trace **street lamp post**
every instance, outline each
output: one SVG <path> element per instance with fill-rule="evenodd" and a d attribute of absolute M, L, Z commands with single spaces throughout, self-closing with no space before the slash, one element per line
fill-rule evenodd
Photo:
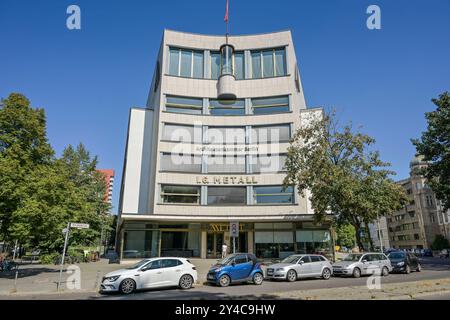
<path fill-rule="evenodd" d="M 60 271 L 58 283 L 57 290 L 59 291 L 61 283 L 62 277 L 62 273 L 64 264 L 66 249 L 69 236 L 70 228 L 70 222 L 68 222 L 67 227 L 65 231 L 65 240 L 64 245 L 63 252 L 61 260 Z"/>

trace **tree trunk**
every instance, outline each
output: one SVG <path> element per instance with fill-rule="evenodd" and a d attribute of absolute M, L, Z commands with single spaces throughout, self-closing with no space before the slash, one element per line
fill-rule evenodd
<path fill-rule="evenodd" d="M 370 231 L 368 223 L 364 223 L 365 227 L 366 234 L 368 235 L 369 242 L 370 246 L 369 250 L 374 251 L 375 251 L 374 249 L 374 245 L 372 237 L 370 235 Z"/>
<path fill-rule="evenodd" d="M 364 251 L 364 245 L 361 238 L 361 224 L 357 218 L 355 217 L 353 220 L 352 225 L 354 226 L 355 230 L 356 241 L 360 251 Z"/>

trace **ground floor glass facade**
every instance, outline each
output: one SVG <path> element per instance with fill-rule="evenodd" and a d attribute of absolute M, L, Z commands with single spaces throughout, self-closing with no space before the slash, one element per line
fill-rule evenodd
<path fill-rule="evenodd" d="M 229 247 L 228 253 L 232 252 L 234 247 L 237 252 L 251 252 L 261 259 L 282 259 L 292 254 L 298 253 L 321 254 L 331 258 L 333 254 L 333 242 L 328 225 L 315 225 L 311 222 L 300 222 L 240 223 L 239 237 L 234 240 L 234 244 L 229 232 L 229 222 L 199 223 L 167 223 L 125 222 L 122 227 L 121 233 L 122 241 L 122 259 L 136 259 L 160 256 L 194 257 L 215 259 L 221 257 L 223 243 Z"/>

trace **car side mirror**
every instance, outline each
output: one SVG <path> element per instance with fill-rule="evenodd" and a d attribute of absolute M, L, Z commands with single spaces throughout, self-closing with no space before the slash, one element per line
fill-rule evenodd
<path fill-rule="evenodd" d="M 301 265 L 304 264 L 304 261 L 299 261 L 300 266 Z"/>

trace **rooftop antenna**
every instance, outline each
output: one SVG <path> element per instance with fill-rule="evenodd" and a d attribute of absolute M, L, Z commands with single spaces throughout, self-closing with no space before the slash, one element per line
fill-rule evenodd
<path fill-rule="evenodd" d="M 226 9 L 225 14 L 224 21 L 226 24 L 226 44 L 228 44 L 229 28 L 228 30 L 229 13 L 229 0 L 226 0 Z"/>

